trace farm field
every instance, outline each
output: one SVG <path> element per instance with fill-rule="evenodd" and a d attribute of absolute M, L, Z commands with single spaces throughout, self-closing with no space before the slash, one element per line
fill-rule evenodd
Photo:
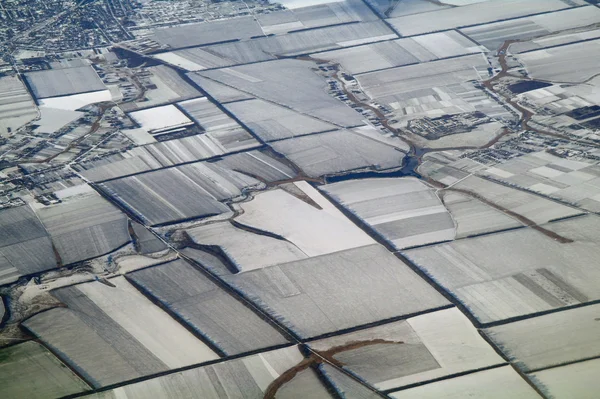
<path fill-rule="evenodd" d="M 230 212 L 228 207 L 221 203 L 244 196 L 243 191 L 249 188 L 263 188 L 265 183 L 292 178 L 296 174 L 290 168 L 265 154 L 258 151 L 231 155 L 220 159 L 215 162 L 198 162 L 149 172 L 105 182 L 98 185 L 104 192 L 144 221 L 152 225 L 159 225 L 173 223 L 179 221 Z"/>
<path fill-rule="evenodd" d="M 183 260 L 175 261 L 134 272 L 127 276 L 146 293 L 175 314 L 216 350 L 220 351 L 221 356 L 228 356 L 284 344 L 289 342 L 280 332 L 257 315 L 248 307 L 209 280 L 205 275 Z M 241 322 L 245 328 L 239 328 Z"/>
<path fill-rule="evenodd" d="M 457 192 L 449 191 L 445 191 L 441 197 L 444 205 L 452 217 L 456 225 L 456 238 L 460 238 L 520 227 L 524 226 L 521 222 L 494 208 L 477 199 Z"/>
<path fill-rule="evenodd" d="M 446 300 L 380 245 L 371 245 L 237 274 L 221 277 L 233 288 L 249 297 L 272 316 L 301 337 L 308 338 L 385 319 L 443 306 L 447 304 Z"/>
<path fill-rule="evenodd" d="M 579 32 L 559 33 L 534 39 L 519 42 L 511 44 L 509 48 L 510 53 L 515 54 L 541 49 L 547 47 L 558 46 L 575 42 L 595 39 L 600 37 L 600 29 L 595 29 L 583 30 L 583 29 Z"/>
<path fill-rule="evenodd" d="M 149 254 L 165 250 L 167 249 L 167 246 L 146 228 L 138 223 L 134 222 L 131 222 L 131 228 L 135 237 L 136 247 L 141 254 Z"/>
<path fill-rule="evenodd" d="M 381 135 L 373 127 L 363 127 L 355 129 L 342 130 L 284 140 L 271 143 L 274 150 L 284 155 L 293 162 L 310 177 L 316 177 L 357 170 L 380 170 L 400 168 L 408 148 L 405 142 L 396 138 L 387 138 Z"/>
<path fill-rule="evenodd" d="M 460 7 L 443 9 L 407 16 L 402 16 L 388 19 L 390 23 L 401 35 L 406 36 L 457 28 L 508 19 L 540 13 L 570 8 L 565 2 L 558 0 L 505 0 L 501 2 L 491 1 L 478 2 Z M 582 1 L 574 1 L 579 5 L 588 4 Z"/>
<path fill-rule="evenodd" d="M 235 128 L 229 130 L 217 131 L 136 147 L 124 153 L 104 158 L 100 160 L 80 163 L 74 167 L 87 178 L 93 181 L 107 180 L 170 166 L 202 160 L 257 147 L 259 144 L 251 135 L 241 128 Z"/>
<path fill-rule="evenodd" d="M 262 140 L 267 142 L 315 133 L 333 130 L 337 130 L 337 126 L 323 121 L 294 111 L 270 102 L 258 99 L 251 99 L 249 100 L 239 101 L 227 103 L 225 106 L 229 111 Z"/>
<path fill-rule="evenodd" d="M 343 68 L 351 74 L 361 73 L 422 62 L 433 61 L 441 58 L 452 57 L 480 52 L 478 45 L 455 31 L 448 31 L 407 38 L 364 45 L 355 47 L 318 53 L 310 56 L 316 59 L 322 59 L 331 61 L 341 64 Z"/>
<path fill-rule="evenodd" d="M 304 29 L 352 22 L 377 20 L 377 17 L 364 2 L 357 0 L 327 1 L 317 1 L 318 4 L 295 0 L 280 2 L 289 9 L 257 16 L 257 19 L 265 35 L 276 34 L 278 35 L 292 31 Z"/>
<path fill-rule="evenodd" d="M 220 110 L 216 105 L 209 101 L 206 97 L 184 101 L 177 104 L 180 108 L 196 122 L 203 130 L 208 132 L 218 130 L 225 130 L 237 128 L 240 126 L 235 121 Z"/>
<path fill-rule="evenodd" d="M 33 100 L 32 99 L 23 83 L 18 77 L 5 76 L 0 78 L 0 134 L 3 135 L 10 131 L 15 131 L 20 127 L 38 117 Z"/>
<path fill-rule="evenodd" d="M 587 302 L 599 298 L 597 287 L 594 283 L 597 273 L 593 265 L 597 256 L 597 240 L 598 220 L 596 216 L 589 215 L 544 225 L 548 232 L 561 238 L 574 241 L 557 244 L 556 240 L 530 228 L 504 232 L 405 251 L 404 255 L 454 294 L 482 323 L 486 323 Z M 512 248 L 508 253 L 504 248 Z"/>
<path fill-rule="evenodd" d="M 4 284 L 13 282 L 23 275 L 35 273 L 58 267 L 50 237 L 44 226 L 30 207 L 26 205 L 23 206 L 0 210 L 0 283 Z"/>
<path fill-rule="evenodd" d="M 434 399 L 442 397 L 449 399 L 458 399 L 470 397 L 476 398 L 495 399 L 502 399 L 507 397 L 523 399 L 538 399 L 542 397 L 523 380 L 515 370 L 509 366 L 505 366 L 483 371 L 442 381 L 430 383 L 425 385 L 388 394 L 395 399 L 408 399 L 417 397 L 423 399 Z"/>
<path fill-rule="evenodd" d="M 550 200 L 542 197 L 509 187 L 487 180 L 477 176 L 470 176 L 454 184 L 451 189 L 457 189 L 464 193 L 470 193 L 493 203 L 509 211 L 522 216 L 538 224 L 546 223 L 552 220 L 559 219 L 571 216 L 582 214 L 579 210 Z"/>
<path fill-rule="evenodd" d="M 306 254 L 294 245 L 284 240 L 256 232 L 248 231 L 229 222 L 210 224 L 186 230 L 187 235 L 198 245 L 212 247 L 218 247 L 223 254 L 239 272 L 243 272 L 292 261 L 307 258 Z"/>
<path fill-rule="evenodd" d="M 544 49 L 518 54 L 517 59 L 524 64 L 529 74 L 532 78 L 569 83 L 582 83 L 592 78 L 597 74 L 596 61 L 600 55 L 600 40 L 596 40 L 580 43 L 575 43 L 555 48 Z M 575 69 L 571 68 L 575 63 L 578 67 Z"/>
<path fill-rule="evenodd" d="M 315 189 L 305 182 L 298 182 L 280 189 L 260 193 L 251 201 L 240 204 L 244 212 L 234 220 L 243 225 L 280 236 L 298 248 L 305 257 L 317 256 L 348 249 L 372 244 L 376 242 L 353 224 Z"/>
<path fill-rule="evenodd" d="M 490 100 L 483 98 L 473 98 L 474 85 L 468 81 L 478 80 L 487 74 L 488 61 L 480 54 L 473 54 L 460 57 L 440 60 L 414 65 L 410 65 L 359 74 L 355 76 L 363 92 L 373 101 L 387 106 L 392 110 L 397 126 L 405 126 L 409 120 L 422 116 L 433 118 L 437 117 L 475 111 L 490 108 Z"/>
<path fill-rule="evenodd" d="M 309 342 L 309 346 L 318 352 L 326 353 L 334 351 L 333 358 L 342 364 L 345 369 L 379 389 L 385 391 L 466 371 L 503 363 L 504 361 L 479 335 L 477 331 L 460 311 L 455 308 L 451 308 L 409 318 L 401 321 L 320 340 Z M 438 331 L 445 331 L 442 336 Z"/>
<path fill-rule="evenodd" d="M 483 170 L 479 173 L 491 178 L 553 198 L 556 198 L 594 212 L 600 211 L 600 166 L 597 162 L 579 161 L 572 159 L 566 159 L 544 152 L 536 152 L 519 157 Z"/>
<path fill-rule="evenodd" d="M 600 360 L 595 359 L 540 371 L 529 374 L 539 388 L 550 398 L 558 398 L 567 397 L 575 399 L 593 399 L 600 388 L 600 383 L 597 377 L 600 366 Z"/>
<path fill-rule="evenodd" d="M 69 399 L 598 399 L 600 345 L 600 0 L 52 0 L 48 2 L 12 0 L 0 9 L 0 398 Z"/>
<path fill-rule="evenodd" d="M 32 89 L 35 98 L 42 99 L 50 97 L 54 97 L 105 90 L 106 88 L 94 69 L 90 66 L 80 66 L 77 67 L 47 70 L 27 73 L 25 77 Z"/>
<path fill-rule="evenodd" d="M 154 29 L 151 35 L 146 38 L 155 42 L 161 47 L 169 49 L 175 49 L 185 47 L 190 47 L 239 39 L 248 39 L 255 36 L 263 36 L 262 30 L 253 17 L 248 16 L 240 18 L 191 24 L 167 28 L 162 28 Z"/>
<path fill-rule="evenodd" d="M 455 235 L 455 225 L 450 215 L 432 188 L 419 180 L 411 178 L 381 178 L 376 179 L 352 180 L 325 185 L 321 189 L 366 224 L 370 226 L 395 248 L 400 249 L 454 239 Z"/>
<path fill-rule="evenodd" d="M 95 192 L 89 189 L 78 195 L 73 195 L 64 199 L 61 203 L 37 209 L 36 213 L 50 235 L 60 259 L 61 265 L 68 265 L 107 254 L 129 242 L 130 238 L 128 231 L 126 215 L 113 205 Z"/>
<path fill-rule="evenodd" d="M 122 277 L 115 277 L 106 283 L 97 281 L 59 289 L 51 293 L 69 308 L 54 308 L 38 314 L 25 321 L 23 325 L 46 344 L 60 354 L 63 360 L 76 370 L 95 388 L 158 372 L 219 358 L 210 348 L 147 299 Z"/>
<path fill-rule="evenodd" d="M 237 41 L 175 51 L 155 56 L 175 65 L 179 66 L 189 71 L 201 71 L 205 69 L 219 68 L 243 64 L 249 64 L 276 59 L 280 57 L 286 57 L 340 48 L 367 43 L 396 39 L 397 35 L 390 30 L 382 21 L 369 21 L 316 28 L 307 29 L 280 35 L 264 36 L 260 35 L 252 40 L 242 41 Z M 263 16 L 269 19 L 274 13 Z"/>
<path fill-rule="evenodd" d="M 265 396 L 271 384 L 303 360 L 303 356 L 297 347 L 294 346 L 225 362 L 184 371 L 121 387 L 108 391 L 95 394 L 87 397 L 95 399 L 132 399 L 144 396 L 148 391 L 165 398 L 174 398 L 187 397 L 197 399 L 221 399 L 234 397 L 247 398 L 260 398 Z M 323 396 L 324 388 L 318 385 L 319 381 L 310 369 L 298 373 L 292 380 L 284 382 L 277 391 L 277 397 L 287 399 L 309 397 L 315 393 L 321 397 L 326 398 L 330 396 Z"/>
<path fill-rule="evenodd" d="M 549 35 L 555 32 L 566 31 L 595 24 L 600 20 L 600 9 L 593 6 L 587 6 L 570 9 L 499 22 L 461 29 L 460 31 L 472 39 L 484 46 L 490 51 L 494 51 L 501 47 L 506 40 L 526 40 Z M 513 53 L 513 46 L 519 47 L 520 43 L 516 43 L 510 48 Z M 556 43 L 551 39 L 548 44 L 552 43 Z"/>
<path fill-rule="evenodd" d="M 257 64 L 251 64 L 222 69 L 197 72 L 200 76 L 266 101 L 272 102 L 323 121 L 343 127 L 358 126 L 363 124 L 361 115 L 345 104 L 329 95 L 326 91 L 326 84 L 324 79 L 310 69 L 316 67 L 313 62 L 288 59 L 283 59 Z M 217 94 L 214 94 L 210 87 L 204 89 L 211 95 L 221 97 Z M 294 97 L 288 94 L 294 92 Z"/>
<path fill-rule="evenodd" d="M 485 334 L 499 346 L 523 371 L 528 372 L 560 365 L 571 362 L 597 357 L 600 353 L 599 344 L 600 338 L 597 333 L 597 323 L 598 305 L 592 305 L 574 309 L 553 313 L 508 324 L 489 328 L 485 330 Z"/>
<path fill-rule="evenodd" d="M 0 349 L 0 395 L 5 398 L 22 398 L 41 399 L 64 396 L 89 390 L 89 386 L 74 373 L 57 359 L 52 353 L 36 342 L 30 341 Z"/>
<path fill-rule="evenodd" d="M 241 189 L 250 186 L 260 185 L 259 181 L 241 174 L 203 163 L 197 163 L 188 165 L 156 171 L 106 182 L 100 185 L 112 198 L 148 223 L 155 225 L 228 212 L 228 208 L 218 201 L 237 197 L 242 194 Z M 211 180 L 206 176 L 212 176 Z"/>
<path fill-rule="evenodd" d="M 106 89 L 105 90 L 101 90 L 76 94 L 64 95 L 42 99 L 38 99 L 39 108 L 47 108 L 70 111 L 74 111 L 90 104 L 105 102 L 113 100 L 110 90 Z"/>

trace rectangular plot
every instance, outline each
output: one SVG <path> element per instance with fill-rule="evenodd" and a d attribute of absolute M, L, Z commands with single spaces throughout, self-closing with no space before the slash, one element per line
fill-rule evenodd
<path fill-rule="evenodd" d="M 500 20 L 509 19 L 532 14 L 569 8 L 565 2 L 558 0 L 505 0 L 501 2 L 493 1 L 486 1 L 469 5 L 413 15 L 390 18 L 389 21 L 401 34 L 406 36 L 450 29 Z"/>
<path fill-rule="evenodd" d="M 80 67 L 46 70 L 27 73 L 25 76 L 33 91 L 35 97 L 39 99 L 43 98 L 82 93 L 95 91 L 106 90 L 106 88 L 94 69 L 90 66 L 80 66 Z"/>
<path fill-rule="evenodd" d="M 24 398 L 39 399 L 64 396 L 90 390 L 90 387 L 46 349 L 36 342 L 30 341 L 0 349 L 0 396 L 7 398 Z"/>
<path fill-rule="evenodd" d="M 245 125 L 264 141 L 270 141 L 319 132 L 336 129 L 337 126 L 319 120 L 296 112 L 273 103 L 258 99 L 229 103 L 225 107 L 240 120 Z"/>
<path fill-rule="evenodd" d="M 188 323 L 197 333 L 203 336 L 226 355 L 234 355 L 255 350 L 286 343 L 287 341 L 278 331 L 244 305 L 217 286 L 201 273 L 182 260 L 178 260 L 167 264 L 138 271 L 128 276 L 148 293 Z"/>
<path fill-rule="evenodd" d="M 341 363 L 343 368 L 380 390 L 389 390 L 458 373 L 503 363 L 503 359 L 484 341 L 466 317 L 456 307 L 413 317 L 400 321 L 315 341 L 309 342 L 310 347 L 322 353 L 332 353 L 332 357 Z"/>
<path fill-rule="evenodd" d="M 402 141 L 383 137 L 373 128 L 361 128 L 354 130 L 341 130 L 314 135 L 278 141 L 271 144 L 276 151 L 283 154 L 302 169 L 309 176 L 314 177 L 326 175 L 332 175 L 352 170 L 363 170 L 367 169 L 378 170 L 397 168 L 401 166 L 405 153 L 398 150 L 406 145 Z"/>
<path fill-rule="evenodd" d="M 449 213 L 431 187 L 416 179 L 410 178 L 383 178 L 379 179 L 351 180 L 326 185 L 322 189 L 336 201 L 369 225 L 385 239 L 398 249 L 421 245 L 429 243 L 455 239 L 455 228 L 454 223 Z"/>
<path fill-rule="evenodd" d="M 110 252 L 130 241 L 127 225 L 127 216 L 108 201 L 92 191 L 83 195 L 67 198 L 61 203 L 38 209 L 40 219 L 50 234 L 60 257 L 62 264 L 66 265 L 100 256 Z"/>
<path fill-rule="evenodd" d="M 588 216 L 549 224 L 545 226 L 559 236 L 574 240 L 569 243 L 559 243 L 554 239 L 531 229 L 522 229 L 467 239 L 420 249 L 408 250 L 404 253 L 408 258 L 452 292 L 465 304 L 478 319 L 484 323 L 587 302 L 599 298 L 600 293 L 594 283 L 599 277 L 593 265 L 598 254 L 595 235 L 598 231 L 596 216 Z"/>
<path fill-rule="evenodd" d="M 271 383 L 288 370 L 300 363 L 304 358 L 296 346 L 281 349 L 212 365 L 188 370 L 124 386 L 108 391 L 97 393 L 93 397 L 97 399 L 130 399 L 146 397 L 150 392 L 152 396 L 164 398 L 178 398 L 221 399 L 233 397 L 248 398 L 254 398 L 263 397 Z M 298 387 L 303 390 L 307 387 Z"/>
<path fill-rule="evenodd" d="M 154 373 L 205 361 L 216 359 L 217 355 L 193 335 L 149 301 L 126 281 L 124 277 L 118 277 L 110 280 L 108 284 L 96 282 L 54 290 L 53 295 L 66 304 L 68 308 L 55 308 L 36 315 L 26 321 L 23 325 L 63 356 L 63 360 L 79 371 L 95 388 Z"/>
<path fill-rule="evenodd" d="M 485 333 L 514 361 L 525 371 L 539 369 L 600 355 L 599 345 L 600 337 L 597 332 L 597 326 L 598 304 L 580 308 L 573 309 L 541 316 L 486 329 Z"/>
<path fill-rule="evenodd" d="M 222 277 L 226 282 L 250 297 L 265 310 L 303 338 L 307 338 L 388 318 L 444 305 L 446 301 L 430 287 L 384 248 L 378 245 L 371 245 L 279 265 L 229 276 Z M 277 281 L 281 281 L 281 272 L 287 277 L 285 292 L 277 288 Z"/>

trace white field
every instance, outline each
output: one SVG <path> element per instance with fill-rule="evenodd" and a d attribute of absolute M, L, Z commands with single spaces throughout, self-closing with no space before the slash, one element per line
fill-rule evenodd
<path fill-rule="evenodd" d="M 521 399 L 541 399 L 538 393 L 510 366 L 504 366 L 442 381 L 431 383 L 417 387 L 389 394 L 393 399 L 437 399 L 441 398 L 448 399 L 462 399 L 466 398 L 489 399 L 504 399 L 508 398 Z"/>
<path fill-rule="evenodd" d="M 454 239 L 455 235 L 455 226 L 448 212 L 432 188 L 419 180 L 412 178 L 380 178 L 347 181 L 325 185 L 321 189 L 331 195 L 335 200 L 348 209 L 363 221 L 371 226 L 398 249 Z"/>
<path fill-rule="evenodd" d="M 295 366 L 303 360 L 303 356 L 296 346 L 267 352 L 208 366 L 188 370 L 124 386 L 89 396 L 95 399 L 141 399 L 150 396 L 156 398 L 180 398 L 217 399 L 240 397 L 257 398 L 263 396 L 270 384 L 282 374 Z"/>
<path fill-rule="evenodd" d="M 228 222 L 210 224 L 195 228 L 186 230 L 194 242 L 203 245 L 219 246 L 236 266 L 240 272 L 257 269 L 273 265 L 306 258 L 307 255 L 291 243 L 266 236 L 249 232 L 235 227 Z"/>
<path fill-rule="evenodd" d="M 34 131 L 38 133 L 54 133 L 64 126 L 78 119 L 84 115 L 84 112 L 74 111 L 70 111 L 62 109 L 52 108 L 43 106 L 39 107 L 40 115 L 40 119 L 35 122 L 36 125 L 40 125 Z"/>
<path fill-rule="evenodd" d="M 36 108 L 34 103 L 23 83 L 15 76 L 5 76 L 0 78 L 0 134 L 5 134 L 10 127 L 12 132 L 16 131 L 18 128 L 36 118 L 37 114 Z"/>
<path fill-rule="evenodd" d="M 600 255 L 599 243 L 600 227 L 597 217 L 589 215 L 544 225 L 546 228 L 564 237 L 572 239 L 573 243 L 560 243 L 530 228 L 522 229 L 460 240 L 434 246 L 404 251 L 407 257 L 442 285 L 455 294 L 480 321 L 485 323 L 586 302 L 600 298 L 597 281 L 600 281 L 600 272 L 595 266 Z"/>
<path fill-rule="evenodd" d="M 301 8 L 318 5 L 327 4 L 333 3 L 340 0 L 282 0 L 276 2 L 289 9 L 294 9 Z"/>
<path fill-rule="evenodd" d="M 600 38 L 600 29 L 592 29 L 578 32 L 560 33 L 539 38 L 528 41 L 514 43 L 509 46 L 509 51 L 514 54 L 531 50 L 534 50 L 546 47 L 574 42 L 596 38 Z"/>
<path fill-rule="evenodd" d="M 571 83 L 581 83 L 591 78 L 597 74 L 597 61 L 600 57 L 600 40 L 588 41 L 590 42 L 577 43 L 559 47 L 533 51 L 526 53 L 518 54 L 517 58 L 524 63 L 529 75 L 533 78 L 541 79 L 551 81 Z M 577 64 L 577 68 L 572 67 Z"/>
<path fill-rule="evenodd" d="M 456 225 L 456 238 L 462 238 L 472 235 L 485 233 L 517 227 L 524 226 L 519 221 L 492 207 L 472 197 L 452 191 L 444 192 L 443 202 L 450 213 Z"/>
<path fill-rule="evenodd" d="M 532 373 L 529 375 L 540 389 L 550 398 L 555 399 L 567 398 L 572 399 L 596 399 L 600 390 L 600 380 L 598 377 L 600 374 L 600 358 L 582 362 Z"/>
<path fill-rule="evenodd" d="M 483 339 L 467 318 L 456 307 L 410 318 L 406 320 L 312 342 L 308 344 L 317 350 L 324 350 L 354 342 L 381 339 L 391 342 L 404 342 L 398 345 L 388 344 L 390 359 L 398 359 L 399 364 L 390 364 L 385 358 L 385 354 L 380 353 L 382 363 L 367 364 L 377 352 L 377 346 L 365 346 L 355 353 L 349 353 L 345 367 L 381 390 L 393 389 L 416 383 L 430 380 L 457 373 L 503 363 L 504 361 Z M 431 364 L 423 372 L 422 365 L 412 364 L 418 360 L 410 360 L 410 349 L 402 345 L 424 345 L 424 349 L 413 355 L 434 358 L 426 361 Z M 407 351 L 406 356 L 394 356 L 394 351 Z M 359 369 L 371 376 L 361 375 Z M 369 348 L 374 352 L 369 355 Z M 382 382 L 381 377 L 386 378 Z"/>
<path fill-rule="evenodd" d="M 141 127 L 150 133 L 177 127 L 189 125 L 193 123 L 189 118 L 173 105 L 172 104 L 133 112 L 129 114 Z"/>
<path fill-rule="evenodd" d="M 592 305 L 584 307 L 562 311 L 486 329 L 485 333 L 514 361 L 525 371 L 531 371 L 598 356 L 600 355 L 600 334 L 598 334 L 598 313 L 600 309 L 600 305 Z"/>
<path fill-rule="evenodd" d="M 170 64 L 184 69 L 187 71 L 195 71 L 205 69 L 205 67 L 194 62 L 180 55 L 175 52 L 165 52 L 167 53 L 162 53 L 154 55 L 153 57 Z"/>
<path fill-rule="evenodd" d="M 461 7 L 444 9 L 432 12 L 394 18 L 388 20 L 403 36 L 407 36 L 450 29 L 465 26 L 519 17 L 531 14 L 570 8 L 565 2 L 558 0 L 504 0 L 500 1 L 491 1 L 479 2 Z"/>
<path fill-rule="evenodd" d="M 580 36 L 574 31 L 578 28 L 594 25 L 600 19 L 600 9 L 590 5 L 586 7 L 581 7 L 504 21 L 465 28 L 460 30 L 474 40 L 493 51 L 501 47 L 506 40 L 518 40 L 523 41 L 534 38 L 531 42 L 518 42 L 511 45 L 511 52 L 519 52 L 519 49 L 532 49 L 575 41 L 591 37 L 584 33 Z M 552 37 L 552 32 L 566 31 L 570 33 L 558 35 L 567 37 Z M 533 44 L 538 41 L 547 43 L 545 45 Z M 566 38 L 570 35 L 571 39 Z"/>
<path fill-rule="evenodd" d="M 252 201 L 241 204 L 244 213 L 235 219 L 240 223 L 277 234 L 285 238 L 296 246 L 307 256 L 315 256 L 339 251 L 351 248 L 373 244 L 374 240 L 351 222 L 317 191 L 305 182 L 294 183 L 309 200 L 315 202 L 320 209 L 280 189 L 273 190 L 258 194 Z"/>
<path fill-rule="evenodd" d="M 469 176 L 452 187 L 476 193 L 489 201 L 527 218 L 538 224 L 546 223 L 551 220 L 581 214 L 582 212 L 576 209 L 535 195 L 486 180 L 476 176 Z"/>
<path fill-rule="evenodd" d="M 324 59 L 339 63 L 348 73 L 355 74 L 421 62 L 432 61 L 441 58 L 479 52 L 477 44 L 454 31 L 436 33 L 408 38 L 402 38 L 397 40 L 368 44 L 356 47 L 335 50 L 313 54 L 314 59 Z"/>
<path fill-rule="evenodd" d="M 102 90 L 99 91 L 56 97 L 47 98 L 38 100 L 40 107 L 45 106 L 43 107 L 74 111 L 91 104 L 109 101 L 113 100 L 110 90 Z"/>
<path fill-rule="evenodd" d="M 144 129 L 139 128 L 137 129 L 126 129 L 121 131 L 121 133 L 131 140 L 134 144 L 138 145 L 142 145 L 146 144 L 155 143 L 157 140 Z"/>
<path fill-rule="evenodd" d="M 244 273 L 225 275 L 221 277 L 225 282 L 246 295 L 266 311 L 301 337 L 307 338 L 413 313 L 446 306 L 448 301 L 388 250 L 379 244 L 374 244 L 300 260 Z"/>
<path fill-rule="evenodd" d="M 122 277 L 116 277 L 109 280 L 116 288 L 110 287 L 99 282 L 87 283 L 76 286 L 81 293 L 86 296 L 108 316 L 112 319 L 154 355 L 170 368 L 175 368 L 220 358 L 213 351 L 167 314 L 147 299 Z"/>
<path fill-rule="evenodd" d="M 490 168 L 484 169 L 481 173 L 495 179 L 551 197 L 557 198 L 591 211 L 600 211 L 600 164 L 587 160 L 565 159 L 543 151 L 527 154 Z"/>
<path fill-rule="evenodd" d="M 236 128 L 240 126 L 236 122 L 205 97 L 184 101 L 178 104 L 180 106 L 201 126 L 207 131 L 230 129 Z"/>
<path fill-rule="evenodd" d="M 343 172 L 359 170 L 380 170 L 400 168 L 408 148 L 405 142 L 395 137 L 385 137 L 369 126 L 346 130 L 340 130 L 313 135 L 292 138 L 271 143 L 274 150 L 284 155 L 309 176 L 314 177 L 339 174 Z"/>

